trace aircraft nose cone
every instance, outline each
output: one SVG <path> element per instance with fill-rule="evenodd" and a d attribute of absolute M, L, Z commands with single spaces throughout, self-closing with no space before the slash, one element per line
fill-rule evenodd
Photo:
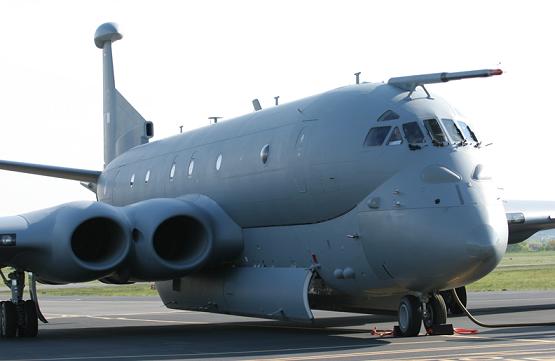
<path fill-rule="evenodd" d="M 465 243 L 466 249 L 469 256 L 480 260 L 487 261 L 499 262 L 504 254 L 505 248 L 503 243 L 501 240 L 499 235 L 491 225 L 483 224 L 472 229 Z"/>

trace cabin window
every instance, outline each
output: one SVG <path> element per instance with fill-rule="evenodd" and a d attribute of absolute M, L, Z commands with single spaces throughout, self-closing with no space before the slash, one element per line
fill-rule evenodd
<path fill-rule="evenodd" d="M 402 144 L 402 138 L 401 133 L 398 127 L 395 127 L 392 132 L 387 143 L 387 145 L 398 145 Z"/>
<path fill-rule="evenodd" d="M 365 139 L 364 144 L 366 146 L 378 146 L 382 145 L 385 139 L 391 128 L 390 126 L 382 126 L 380 127 L 375 127 L 370 129 Z"/>
<path fill-rule="evenodd" d="M 269 156 L 270 146 L 271 145 L 268 144 L 264 145 L 260 152 L 260 157 L 263 164 L 266 164 L 268 160 Z"/>
<path fill-rule="evenodd" d="M 145 177 L 145 183 L 148 183 L 149 182 L 150 174 L 150 170 L 147 170 Z"/>
<path fill-rule="evenodd" d="M 450 137 L 455 143 L 459 143 L 464 141 L 464 139 L 463 135 L 456 125 L 454 121 L 450 119 L 442 119 L 444 125 Z"/>
<path fill-rule="evenodd" d="M 387 121 L 399 119 L 400 116 L 398 114 L 391 110 L 388 110 L 382 114 L 378 119 L 377 121 Z"/>
<path fill-rule="evenodd" d="M 423 143 L 425 142 L 424 135 L 421 130 L 417 122 L 411 122 L 403 124 L 403 131 L 407 140 L 410 144 L 414 144 Z"/>
<path fill-rule="evenodd" d="M 130 186 L 132 187 L 134 186 L 135 178 L 135 174 L 132 174 L 131 178 L 130 179 Z"/>
<path fill-rule="evenodd" d="M 216 170 L 219 171 L 221 167 L 222 161 L 222 154 L 219 154 L 216 161 Z"/>
<path fill-rule="evenodd" d="M 435 119 L 425 119 L 424 122 L 425 127 L 429 134 L 431 138 L 434 145 L 442 145 L 446 142 L 446 138 L 437 120 Z"/>
<path fill-rule="evenodd" d="M 176 164 L 174 163 L 173 163 L 171 168 L 170 171 L 170 180 L 173 180 L 175 175 L 176 168 Z"/>
<path fill-rule="evenodd" d="M 467 124 L 461 121 L 459 121 L 458 124 L 464 135 L 467 140 L 471 140 L 475 142 L 478 142 L 478 140 L 475 134 Z"/>
<path fill-rule="evenodd" d="M 191 177 L 193 173 L 194 170 L 195 160 L 196 159 L 192 158 L 189 163 L 188 170 L 188 176 Z"/>

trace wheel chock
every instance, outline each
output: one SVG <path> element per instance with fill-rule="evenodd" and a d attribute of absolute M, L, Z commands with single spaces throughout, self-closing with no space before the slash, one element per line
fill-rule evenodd
<path fill-rule="evenodd" d="M 427 335 L 453 335 L 454 333 L 454 329 L 452 324 L 436 324 L 438 325 L 433 325 L 430 327 L 426 329 L 427 333 Z"/>

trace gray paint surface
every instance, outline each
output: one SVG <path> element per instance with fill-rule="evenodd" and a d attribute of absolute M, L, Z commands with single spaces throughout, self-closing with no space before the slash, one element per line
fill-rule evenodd
<path fill-rule="evenodd" d="M 205 310 L 273 318 L 312 319 L 310 308 L 395 311 L 400 298 L 408 294 L 425 298 L 431 293 L 468 284 L 493 270 L 504 254 L 509 234 L 506 212 L 494 180 L 487 176 L 488 165 L 483 162 L 481 142 L 468 137 L 462 142 L 448 136 L 444 143 L 433 141 L 424 123 L 432 118 L 444 134 L 449 120 L 473 125 L 440 97 L 430 95 L 423 86 L 444 78 L 437 74 L 399 78 L 387 84 L 356 84 L 259 111 L 148 144 L 147 123 L 115 88 L 111 44 L 122 37 L 113 24 L 105 24 L 98 29 L 95 44 L 103 50 L 104 82 L 105 169 L 100 173 L 3 162 L 5 169 L 93 181 L 99 202 L 80 206 L 69 204 L 23 216 L 0 218 L 0 234 L 16 234 L 18 242 L 0 244 L 0 263 L 32 271 L 47 281 L 65 282 L 98 278 L 114 283 L 143 280 L 157 280 L 162 298 L 176 308 Z M 401 139 L 388 145 L 388 135 L 382 145 L 365 146 L 366 137 L 372 127 L 388 127 L 388 134 L 400 128 Z M 425 138 L 419 143 L 410 145 L 404 126 L 415 122 Z M 455 73 L 454 78 L 482 76 L 483 71 Z M 378 121 L 387 110 L 398 114 L 397 119 Z M 53 258 L 40 258 L 45 249 Z M 66 271 L 80 262 L 83 268 Z M 30 219 L 25 225 L 15 222 L 22 219 Z"/>

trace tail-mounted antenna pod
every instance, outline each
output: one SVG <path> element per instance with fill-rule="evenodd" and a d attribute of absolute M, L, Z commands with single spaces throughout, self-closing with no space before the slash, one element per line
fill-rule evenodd
<path fill-rule="evenodd" d="M 113 42 L 122 39 L 123 35 L 119 33 L 117 24 L 109 22 L 110 23 L 105 23 L 99 26 L 96 31 L 94 37 L 94 41 L 96 46 L 102 50 L 104 43 L 108 41 Z"/>

